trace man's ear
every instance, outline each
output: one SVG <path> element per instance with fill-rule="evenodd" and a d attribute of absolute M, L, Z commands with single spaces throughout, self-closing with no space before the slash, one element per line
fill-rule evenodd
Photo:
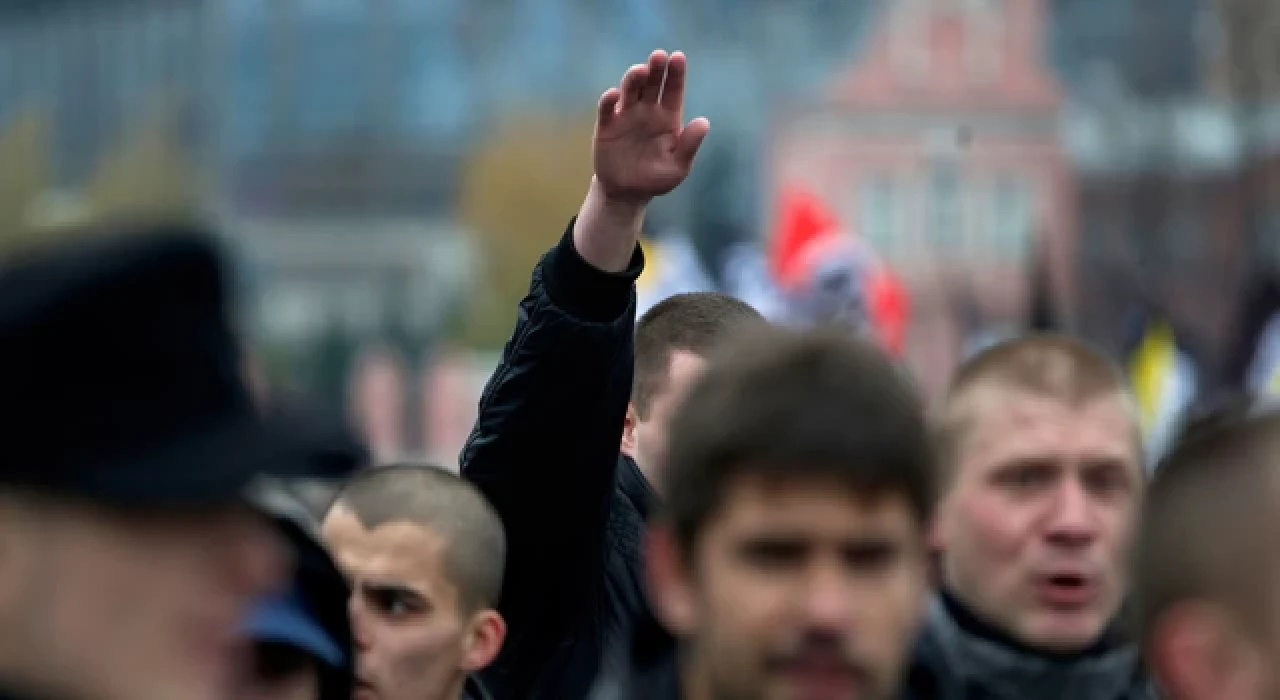
<path fill-rule="evenodd" d="M 634 460 L 636 459 L 636 428 L 639 422 L 638 415 L 634 404 L 629 402 L 624 422 L 624 430 L 622 436 L 620 448 L 620 452 L 624 455 Z"/>
<path fill-rule="evenodd" d="M 1266 663 L 1230 615 L 1219 606 L 1201 602 L 1185 602 L 1174 606 L 1164 613 L 1153 628 L 1147 650 L 1148 664 L 1159 684 L 1173 696 L 1194 699 L 1234 700 L 1238 698 L 1262 697 Z"/>
<path fill-rule="evenodd" d="M 501 650 L 507 631 L 505 621 L 496 610 L 486 608 L 475 613 L 470 622 L 466 649 L 462 661 L 463 670 L 469 673 L 480 671 L 492 663 Z"/>
<path fill-rule="evenodd" d="M 646 535 L 645 546 L 646 576 L 650 599 L 658 618 L 669 631 L 679 636 L 690 633 L 697 625 L 697 611 L 693 572 L 688 562 L 688 557 L 682 552 L 671 528 L 662 520 L 649 525 Z"/>

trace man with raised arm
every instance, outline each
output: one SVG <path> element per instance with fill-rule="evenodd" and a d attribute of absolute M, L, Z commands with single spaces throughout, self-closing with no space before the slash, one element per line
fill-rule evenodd
<path fill-rule="evenodd" d="M 508 557 L 500 610 L 510 630 L 502 654 L 483 676 L 496 700 L 578 700 L 588 695 L 607 649 L 626 635 L 636 619 L 648 615 L 639 546 L 650 489 L 645 472 L 654 467 L 619 457 L 635 373 L 635 284 L 644 262 L 637 243 L 648 202 L 676 188 L 686 177 L 710 124 L 702 118 L 683 123 L 686 60 L 683 54 L 654 51 L 646 63 L 631 66 L 618 86 L 605 91 L 599 102 L 593 145 L 594 175 L 581 209 L 558 244 L 537 265 L 510 341 L 481 399 L 477 424 L 461 456 L 462 474 L 480 487 L 502 517 L 508 538 Z"/>

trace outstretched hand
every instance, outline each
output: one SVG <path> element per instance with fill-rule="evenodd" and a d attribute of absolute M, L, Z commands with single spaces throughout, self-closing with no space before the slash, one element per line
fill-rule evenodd
<path fill-rule="evenodd" d="M 671 191 L 688 177 L 698 149 L 710 128 L 710 122 L 701 116 L 683 125 L 683 107 L 688 63 L 683 53 L 654 50 L 646 63 L 633 65 L 625 74 L 619 86 L 608 89 L 600 99 L 595 127 L 593 150 L 594 170 L 597 182 L 606 198 L 617 201 L 641 204 Z"/>

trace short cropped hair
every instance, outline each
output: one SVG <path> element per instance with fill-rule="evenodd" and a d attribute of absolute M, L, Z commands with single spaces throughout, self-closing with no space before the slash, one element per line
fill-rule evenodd
<path fill-rule="evenodd" d="M 800 331 L 758 326 L 736 335 L 709 358 L 708 370 L 691 388 L 672 419 L 667 469 L 668 489 L 666 516 L 684 553 L 692 552 L 700 531 L 720 507 L 727 491 L 743 476 L 755 476 L 773 480 L 831 479 L 862 495 L 903 497 L 922 526 L 932 516 L 934 467 L 922 403 L 912 384 L 880 347 L 847 331 L 830 328 Z"/>
<path fill-rule="evenodd" d="M 655 397 L 664 391 L 673 351 L 683 351 L 706 357 L 725 336 L 741 326 L 755 323 L 763 325 L 764 319 L 753 307 L 738 299 L 718 292 L 694 292 L 674 295 L 657 303 L 639 319 L 635 332 L 635 367 L 632 401 L 640 418 L 646 419 Z"/>
<path fill-rule="evenodd" d="M 464 610 L 471 612 L 484 607 L 496 607 L 500 596 L 506 552 L 506 538 L 500 517 L 484 496 L 469 482 L 444 468 L 427 464 L 401 463 L 373 467 L 357 473 L 346 482 L 338 493 L 334 506 L 348 510 L 369 530 L 391 523 L 406 522 L 421 526 L 443 538 L 445 545 L 443 560 L 446 574 L 459 591 Z"/>
<path fill-rule="evenodd" d="M 935 443 L 944 473 L 942 482 L 949 481 L 951 471 L 960 454 L 962 443 L 982 413 L 989 393 L 1004 391 L 1020 392 L 1059 400 L 1073 406 L 1111 395 L 1118 396 L 1132 407 L 1131 392 L 1123 369 L 1102 351 L 1080 339 L 1056 333 L 1036 333 L 1000 342 L 980 352 L 965 362 L 956 370 L 938 408 L 933 425 Z M 1134 414 L 1135 448 L 1140 445 L 1136 408 Z"/>
<path fill-rule="evenodd" d="M 1257 413 L 1236 404 L 1203 416 L 1186 427 L 1168 455 L 1158 464 L 1147 492 L 1132 561 L 1133 620 L 1139 640 L 1148 645 L 1162 615 L 1176 604 L 1194 599 L 1218 603 L 1237 616 L 1244 627 L 1260 634 L 1275 633 L 1261 626 L 1272 618 L 1275 588 L 1280 582 L 1280 561 L 1271 544 L 1280 519 L 1275 515 L 1280 502 L 1280 413 L 1274 409 Z"/>

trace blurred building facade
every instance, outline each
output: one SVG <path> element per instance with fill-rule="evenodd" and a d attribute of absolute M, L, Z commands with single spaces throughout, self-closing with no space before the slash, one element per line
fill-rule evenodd
<path fill-rule="evenodd" d="M 1242 297 L 1255 275 L 1280 270 L 1280 219 L 1275 202 L 1280 195 L 1280 79 L 1280 4 L 1248 0 L 1213 0 L 1200 3 L 1194 22 L 1201 73 L 1194 89 L 1182 92 L 1118 90 L 1075 108 L 1065 118 L 1066 136 L 1079 180 L 1081 232 L 1078 268 L 1089 273 L 1091 284 L 1081 289 L 1081 303 L 1092 311 L 1081 319 L 1081 331 L 1114 349 L 1124 345 L 1135 307 L 1147 305 L 1173 322 L 1183 344 L 1195 355 L 1209 384 L 1220 381 L 1241 323 Z M 1135 44 L 1160 43 L 1159 33 L 1139 37 Z"/>
<path fill-rule="evenodd" d="M 76 187 L 91 177 L 100 160 L 131 126 L 163 102 L 174 107 L 182 116 L 175 135 L 185 148 L 199 148 L 202 116 L 210 109 L 204 100 L 204 13 L 208 0 L 62 0 L 24 1 L 6 0 L 0 3 L 0 130 L 19 117 L 35 113 L 56 137 L 51 187 Z"/>
<path fill-rule="evenodd" d="M 1033 246 L 1043 245 L 1049 250 L 1057 298 L 1068 299 L 1073 288 L 1071 257 L 1075 244 L 1073 177 L 1059 139 L 1060 89 L 1046 62 L 1047 9 L 1039 0 L 963 2 L 900 0 L 878 18 L 864 52 L 847 71 L 838 72 L 820 106 L 794 109 L 780 119 L 772 147 L 773 177 L 780 186 L 796 180 L 819 192 L 840 209 L 846 221 L 906 278 L 913 291 L 913 324 L 910 353 L 927 386 L 941 383 L 960 350 L 954 300 L 963 291 L 989 321 L 1017 326 L 1025 315 L 1027 261 Z"/>
<path fill-rule="evenodd" d="M 1230 333 L 1232 281 L 1249 266 L 1280 258 L 1280 214 L 1274 207 L 1280 130 L 1270 110 L 1243 107 L 1277 98 L 1277 3 L 1267 0 L 398 0 L 0 0 L 0 149 L 15 122 L 44 121 L 54 141 L 46 186 L 62 193 L 115 177 L 103 165 L 158 103 L 168 110 L 173 143 L 194 166 L 201 201 L 246 245 L 258 330 L 283 350 L 264 364 L 285 367 L 336 397 L 353 395 L 348 376 L 369 341 L 388 347 L 409 388 L 398 439 L 414 443 L 433 431 L 459 432 L 463 414 L 426 406 L 422 386 L 473 386 L 434 374 L 435 345 L 472 294 L 480 256 L 458 204 L 476 153 L 495 140 L 495 124 L 587 118 L 599 92 L 653 46 L 686 49 L 692 61 L 689 113 L 708 115 L 716 127 L 690 183 L 661 205 L 668 224 L 686 227 L 693 241 L 767 234 L 773 190 L 786 177 L 808 180 L 910 278 L 945 282 L 918 297 L 917 365 L 945 374 L 954 358 L 965 314 L 948 313 L 949 289 L 987 323 L 1016 324 L 1025 305 L 1026 261 L 1034 240 L 1047 242 L 1064 323 L 1115 346 L 1136 288 L 1165 298 L 1179 323 L 1209 347 Z"/>

